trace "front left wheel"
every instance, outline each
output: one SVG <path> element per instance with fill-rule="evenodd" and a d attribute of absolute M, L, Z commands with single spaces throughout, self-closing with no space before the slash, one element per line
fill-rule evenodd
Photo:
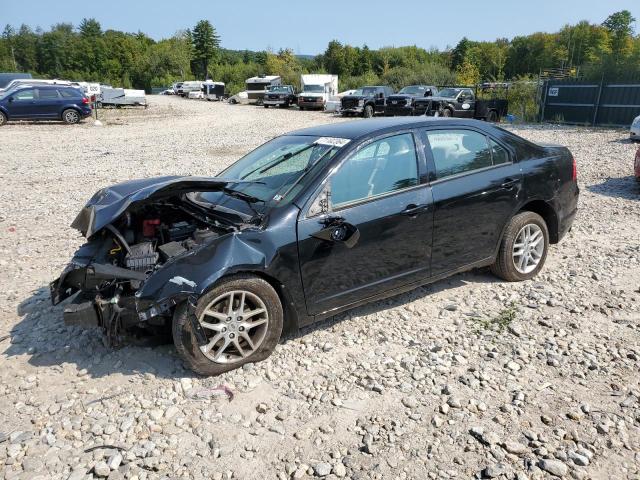
<path fill-rule="evenodd" d="M 8 119 L 7 120 L 7 116 L 2 112 L 0 112 L 0 126 L 2 126 L 6 124 Z"/>
<path fill-rule="evenodd" d="M 180 306 L 175 312 L 173 322 L 173 337 L 176 350 L 188 366 L 196 373 L 207 376 L 217 375 L 237 368 L 244 364 L 256 362 L 266 359 L 274 350 L 281 336 L 283 325 L 283 309 L 277 293 L 269 283 L 257 276 L 239 275 L 222 281 L 213 289 L 201 297 L 197 304 L 195 315 L 207 338 L 207 344 L 199 347 L 193 332 L 191 320 L 188 315 L 186 305 Z"/>

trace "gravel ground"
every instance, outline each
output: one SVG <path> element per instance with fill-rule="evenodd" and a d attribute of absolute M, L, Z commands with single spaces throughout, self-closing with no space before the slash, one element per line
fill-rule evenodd
<path fill-rule="evenodd" d="M 68 225 L 89 196 L 102 186 L 132 178 L 170 174 L 211 175 L 267 139 L 295 128 L 341 120 L 321 113 L 289 111 L 154 97 L 148 110 L 114 110 L 103 112 L 104 125 L 14 124 L 0 128 L 0 272 L 0 479 L 250 479 L 323 477 L 360 479 L 495 478 L 640 478 L 640 186 L 630 177 L 634 148 L 623 131 L 531 126 L 513 129 L 532 141 L 561 143 L 570 147 L 577 159 L 581 192 L 580 211 L 572 232 L 551 251 L 544 271 L 535 281 L 516 284 L 501 283 L 484 270 L 462 274 L 394 298 L 348 312 L 282 341 L 272 358 L 216 378 L 197 378 L 184 369 L 171 345 L 105 348 L 100 332 L 64 327 L 61 306 L 51 308 L 47 288 L 83 240 Z"/>

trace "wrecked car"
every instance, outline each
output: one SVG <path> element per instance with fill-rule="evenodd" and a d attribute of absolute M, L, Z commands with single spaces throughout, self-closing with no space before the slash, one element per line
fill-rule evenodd
<path fill-rule="evenodd" d="M 471 268 L 488 266 L 504 280 L 519 281 L 533 278 L 543 267 L 550 243 L 557 243 L 571 227 L 579 199 L 574 159 L 566 147 L 536 145 L 498 127 L 472 120 L 447 120 L 425 117 L 401 117 L 317 126 L 275 138 L 245 156 L 215 177 L 165 177 L 128 181 L 97 191 L 71 224 L 87 238 L 58 279 L 50 284 L 53 304 L 65 301 L 64 318 L 67 324 L 102 328 L 112 344 L 127 330 L 171 331 L 177 351 L 194 372 L 211 376 L 267 357 L 275 348 L 283 330 L 293 330 L 370 301 L 387 297 Z"/>

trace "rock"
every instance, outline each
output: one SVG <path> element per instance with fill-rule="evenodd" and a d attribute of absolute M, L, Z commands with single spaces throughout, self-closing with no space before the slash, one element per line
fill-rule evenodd
<path fill-rule="evenodd" d="M 82 467 L 78 467 L 71 472 L 67 478 L 67 480 L 84 480 L 87 476 L 87 472 L 86 468 Z"/>
<path fill-rule="evenodd" d="M 525 445 L 521 444 L 520 442 L 510 441 L 505 441 L 502 446 L 508 452 L 512 454 L 519 455 L 521 455 L 525 453 L 527 449 Z"/>
<path fill-rule="evenodd" d="M 111 470 L 115 470 L 119 467 L 123 460 L 123 455 L 122 457 L 121 453 L 117 452 L 109 457 L 107 464 Z"/>
<path fill-rule="evenodd" d="M 416 398 L 411 396 L 409 397 L 405 397 L 402 399 L 402 403 L 405 407 L 410 408 L 412 409 L 417 407 L 418 406 L 418 402 Z"/>
<path fill-rule="evenodd" d="M 256 410 L 257 412 L 262 414 L 267 413 L 268 409 L 268 407 L 265 403 L 261 403 L 257 405 Z"/>
<path fill-rule="evenodd" d="M 111 470 L 107 464 L 107 463 L 103 461 L 100 461 L 95 464 L 93 469 L 95 474 L 100 477 L 107 477 L 111 471 Z"/>
<path fill-rule="evenodd" d="M 537 464 L 541 469 L 555 476 L 560 477 L 564 477 L 568 472 L 568 468 L 566 464 L 559 460 L 551 459 L 543 459 Z"/>
<path fill-rule="evenodd" d="M 338 477 L 338 478 L 342 478 L 346 476 L 347 472 L 345 466 L 341 463 L 337 463 L 337 464 L 333 466 L 332 473 Z"/>
<path fill-rule="evenodd" d="M 314 474 L 319 477 L 323 477 L 327 476 L 331 473 L 332 469 L 332 468 L 331 464 L 324 462 L 320 462 L 313 465 Z"/>

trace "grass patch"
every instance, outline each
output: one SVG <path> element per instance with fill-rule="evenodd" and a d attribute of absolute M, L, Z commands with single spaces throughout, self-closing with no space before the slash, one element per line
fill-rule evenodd
<path fill-rule="evenodd" d="M 476 318 L 472 319 L 475 324 L 475 329 L 476 333 L 481 333 L 484 331 L 494 331 L 500 333 L 506 329 L 517 317 L 518 309 L 515 302 L 511 302 L 508 306 L 499 312 L 496 316 L 487 318 Z"/>

